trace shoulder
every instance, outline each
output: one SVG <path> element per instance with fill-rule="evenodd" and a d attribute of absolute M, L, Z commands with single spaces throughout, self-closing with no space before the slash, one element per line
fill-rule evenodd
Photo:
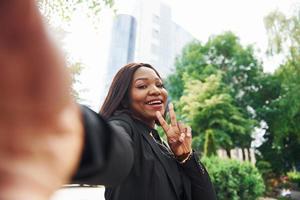
<path fill-rule="evenodd" d="M 128 134 L 132 136 L 133 130 L 134 122 L 132 118 L 129 114 L 125 113 L 119 113 L 113 116 L 108 119 L 108 124 L 114 129 L 115 129 L 127 132 Z"/>
<path fill-rule="evenodd" d="M 130 122 L 132 121 L 132 118 L 130 114 L 124 111 L 116 111 L 118 112 L 114 113 L 114 115 L 109 118 L 108 121 L 113 121 L 117 120 L 121 121 Z"/>

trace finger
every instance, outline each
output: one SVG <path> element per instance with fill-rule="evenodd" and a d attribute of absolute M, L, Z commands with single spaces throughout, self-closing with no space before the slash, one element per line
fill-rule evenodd
<path fill-rule="evenodd" d="M 177 139 L 174 137 L 170 137 L 172 138 L 168 138 L 168 143 L 172 145 L 176 143 L 177 143 Z"/>
<path fill-rule="evenodd" d="M 178 140 L 180 141 L 178 142 L 182 142 L 180 143 L 184 142 L 185 138 L 185 133 L 181 133 Z"/>
<path fill-rule="evenodd" d="M 176 127 L 177 127 L 177 124 L 176 115 L 174 111 L 174 107 L 172 103 L 169 103 L 169 111 L 171 123 L 171 126 Z"/>
<path fill-rule="evenodd" d="M 184 133 L 185 134 L 187 130 L 185 125 L 181 122 L 176 123 L 178 124 L 178 126 L 180 133 Z"/>
<path fill-rule="evenodd" d="M 168 132 L 170 127 L 164 119 L 162 115 L 158 110 L 156 113 L 156 116 L 158 120 L 166 135 L 168 136 Z"/>
<path fill-rule="evenodd" d="M 186 153 L 191 151 L 191 145 L 192 141 L 191 134 L 191 128 L 180 122 L 179 121 L 178 125 L 180 129 L 180 131 L 183 135 L 184 133 L 184 141 L 182 141 L 183 143 L 183 145 L 185 149 Z"/>
<path fill-rule="evenodd" d="M 192 130 L 190 126 L 187 126 L 186 130 L 187 128 L 186 133 L 187 138 L 188 137 L 192 137 Z"/>
<path fill-rule="evenodd" d="M 186 137 L 186 144 L 190 152 L 192 149 L 192 131 L 191 127 L 188 126 L 187 128 Z"/>

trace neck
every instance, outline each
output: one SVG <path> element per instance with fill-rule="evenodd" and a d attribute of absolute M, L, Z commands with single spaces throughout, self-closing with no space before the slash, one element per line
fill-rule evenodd
<path fill-rule="evenodd" d="M 155 128 L 155 120 L 149 120 L 141 119 L 141 118 L 134 115 L 132 115 L 134 118 L 140 121 L 148 126 L 152 128 Z"/>
<path fill-rule="evenodd" d="M 152 122 L 148 124 L 149 123 L 145 123 L 150 127 L 153 128 L 155 128 L 155 121 Z"/>

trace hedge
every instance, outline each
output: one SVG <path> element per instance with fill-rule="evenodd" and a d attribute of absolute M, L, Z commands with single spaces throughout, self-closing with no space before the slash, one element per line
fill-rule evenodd
<path fill-rule="evenodd" d="M 218 200 L 254 200 L 263 195 L 265 188 L 264 182 L 262 177 L 258 170 L 255 166 L 248 162 L 243 162 L 235 160 L 227 159 L 221 159 L 217 157 L 206 157 L 201 159 L 201 160 L 207 169 L 209 173 L 215 188 Z"/>

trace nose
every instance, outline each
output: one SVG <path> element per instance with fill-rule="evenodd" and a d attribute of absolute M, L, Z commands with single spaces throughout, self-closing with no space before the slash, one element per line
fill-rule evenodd
<path fill-rule="evenodd" d="M 157 86 L 152 86 L 149 91 L 149 94 L 152 95 L 160 95 L 161 93 L 160 87 L 159 89 Z"/>

